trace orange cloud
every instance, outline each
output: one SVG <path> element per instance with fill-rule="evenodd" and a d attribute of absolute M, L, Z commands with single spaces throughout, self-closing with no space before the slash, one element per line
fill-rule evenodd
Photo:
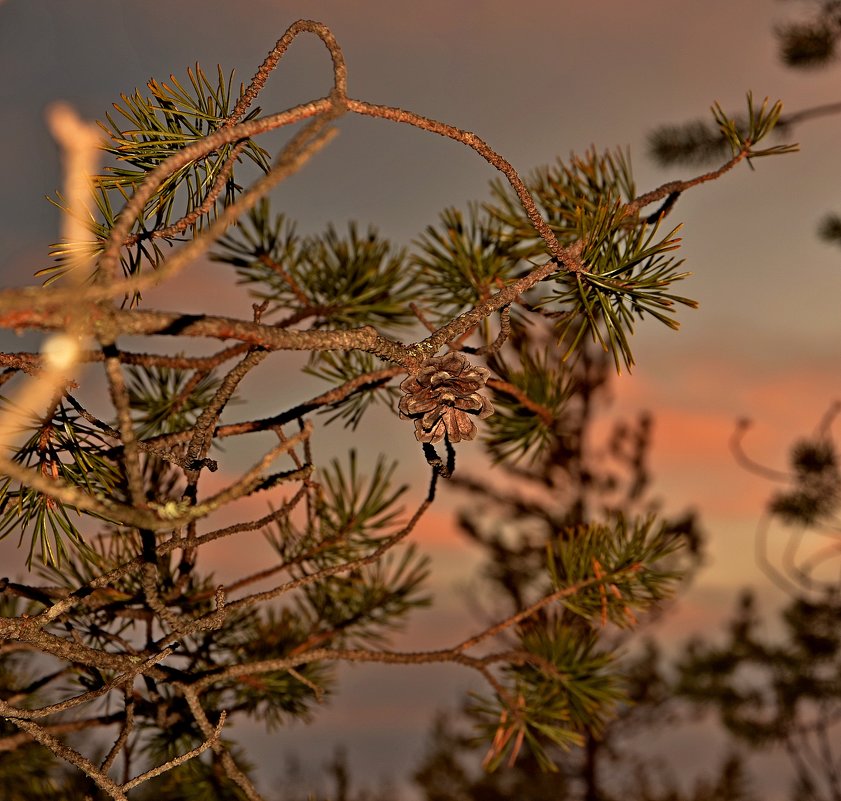
<path fill-rule="evenodd" d="M 738 420 L 747 416 L 756 421 L 744 438 L 744 447 L 754 461 L 785 471 L 789 447 L 796 439 L 812 434 L 833 399 L 841 398 L 841 382 L 838 377 L 836 360 L 819 353 L 798 362 L 783 360 L 776 366 L 745 364 L 743 355 L 710 348 L 705 354 L 688 354 L 685 361 L 650 366 L 617 380 L 614 386 L 615 405 L 611 411 L 618 416 L 634 415 L 645 409 L 652 412 L 654 420 L 651 460 L 655 491 L 665 492 L 669 499 L 697 505 L 705 514 L 720 517 L 758 517 L 774 485 L 740 466 L 730 448 Z"/>

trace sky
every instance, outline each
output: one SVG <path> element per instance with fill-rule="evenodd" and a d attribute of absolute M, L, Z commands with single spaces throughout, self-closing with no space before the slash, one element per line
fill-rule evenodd
<path fill-rule="evenodd" d="M 199 62 L 209 70 L 220 64 L 246 82 L 287 25 L 304 16 L 330 25 L 346 55 L 351 96 L 377 103 L 397 105 L 476 132 L 523 172 L 590 147 L 629 147 L 640 190 L 692 174 L 691 168 L 662 169 L 647 156 L 646 135 L 657 125 L 707 117 L 711 103 L 741 112 L 746 92 L 781 100 L 788 111 L 837 100 L 838 67 L 816 72 L 792 72 L 777 63 L 773 27 L 802 6 L 773 0 L 603 0 L 597 4 L 557 0 L 431 0 L 414 4 L 377 0 L 251 0 L 236 4 L 215 0 L 6 0 L 0 6 L 0 150 L 5 158 L 0 190 L 0 279 L 5 286 L 31 283 L 59 229 L 58 213 L 43 199 L 60 185 L 58 154 L 44 123 L 44 109 L 55 100 L 68 101 L 86 118 L 101 118 L 120 94 Z M 681 197 L 671 219 L 684 222 L 682 255 L 693 276 L 680 289 L 701 302 L 698 311 L 682 310 L 680 333 L 652 323 L 641 327 L 633 343 L 638 366 L 615 382 L 613 414 L 631 416 L 648 409 L 655 419 L 652 461 L 655 491 L 673 512 L 695 506 L 709 535 L 709 563 L 665 623 L 664 638 L 707 630 L 728 616 L 740 588 L 751 585 L 769 604 L 782 603 L 753 561 L 754 529 L 771 486 L 737 465 L 727 445 L 738 418 L 755 421 L 746 443 L 755 459 L 781 468 L 791 440 L 810 433 L 831 401 L 841 398 L 838 300 L 841 295 L 841 252 L 819 241 L 815 231 L 822 214 L 840 207 L 841 142 L 834 117 L 793 130 L 800 153 L 758 162 Z M 451 141 L 377 120 L 345 118 L 334 143 L 275 193 L 274 200 L 306 232 L 355 219 L 406 245 L 446 207 L 484 199 L 494 171 L 472 152 Z M 323 759 L 351 731 L 350 764 L 364 776 L 400 778 L 416 763 L 426 731 L 422 716 L 456 702 L 465 680 L 446 670 L 413 677 L 410 697 L 402 674 L 367 669 L 349 671 L 340 701 L 314 726 L 257 738 L 255 748 L 267 760 L 296 746 L 302 759 Z M 435 559 L 440 612 L 454 637 L 467 620 L 457 611 L 475 561 L 460 542 L 447 512 L 457 501 L 453 498 L 417 534 Z M 325 94 L 330 82 L 329 60 L 319 41 L 298 39 L 267 85 L 259 103 L 267 113 Z M 164 296 L 150 295 L 150 306 L 250 317 L 250 298 L 230 290 L 231 280 L 220 267 L 203 262 L 192 266 Z M 276 411 L 311 388 L 283 379 L 292 364 L 273 356 L 277 378 L 250 387 L 255 415 Z M 411 633 L 423 642 L 441 632 L 440 619 L 426 618 Z M 410 481 L 420 467 L 413 451 L 398 449 Z M 219 571 L 242 569 L 227 553 L 218 554 Z M 28 347 L 26 337 L 3 344 L 8 350 Z M 412 715 L 396 712 L 395 705 L 409 698 Z M 354 443 L 351 435 L 340 431 L 335 440 L 342 446 Z M 0 558 L 15 563 L 7 541 Z"/>

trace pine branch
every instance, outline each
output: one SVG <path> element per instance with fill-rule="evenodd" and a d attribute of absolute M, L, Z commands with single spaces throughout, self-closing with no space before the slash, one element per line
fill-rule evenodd
<path fill-rule="evenodd" d="M 529 748 L 545 766 L 545 740 L 567 747 L 600 730 L 619 698 L 610 650 L 600 647 L 607 624 L 628 628 L 674 587 L 677 537 L 664 523 L 620 518 L 560 530 L 561 512 L 515 503 L 510 492 L 494 499 L 554 529 L 539 579 L 517 595 L 522 603 L 478 633 L 448 648 L 414 653 L 388 650 L 388 636 L 425 598 L 427 566 L 407 541 L 435 499 L 438 479 L 454 474 L 456 443 L 478 433 L 470 416 L 489 421 L 485 441 L 511 477 L 533 477 L 550 464 L 586 480 L 581 444 L 564 442 L 562 421 L 587 419 L 593 384 L 605 381 L 607 359 L 591 358 L 586 340 L 593 339 L 619 363 L 633 363 L 628 341 L 635 319 L 648 315 L 674 328 L 673 306 L 693 302 L 670 291 L 684 275 L 669 255 L 679 240 L 656 229 L 681 193 L 718 178 L 741 161 L 787 151 L 755 147 L 779 119 L 779 106 L 750 108 L 746 135 L 717 108 L 715 116 L 733 154 L 718 170 L 639 194 L 623 154 L 589 155 L 523 179 L 513 165 L 476 134 L 406 110 L 347 97 L 345 57 L 330 30 L 305 19 L 285 31 L 246 88 L 233 93 L 233 76 L 211 80 L 197 64 L 185 83 L 149 81 L 150 98 L 127 94 L 104 125 L 115 164 L 93 178 L 92 212 L 69 193 L 75 235 L 57 247 L 58 264 L 43 274 L 74 283 L 0 292 L 0 327 L 62 333 L 66 354 L 0 354 L 6 377 L 39 391 L 29 421 L 4 411 L 0 424 L 9 452 L 0 453 L 4 500 L 1 534 L 34 523 L 43 541 L 50 526 L 57 544 L 42 570 L 49 587 L 0 581 L 0 658 L 28 670 L 31 658 L 54 657 L 59 671 L 34 681 L 8 680 L 14 692 L 0 702 L 0 714 L 117 799 L 163 773 L 175 788 L 187 763 L 202 771 L 201 753 L 213 751 L 214 780 L 238 795 L 260 799 L 244 763 L 220 736 L 227 713 L 275 725 L 306 717 L 331 689 L 333 664 L 350 661 L 410 665 L 452 661 L 479 672 L 493 695 L 476 703 L 491 745 L 489 766 Z M 441 135 L 470 148 L 501 174 L 493 205 L 446 211 L 409 258 L 369 228 L 298 238 L 284 215 L 272 216 L 266 194 L 312 159 L 336 135 L 336 120 L 355 113 Z M 402 377 L 399 413 L 411 419 L 431 471 L 427 496 L 404 518 L 389 463 L 378 460 L 366 479 L 356 458 L 316 466 L 312 412 L 325 411 L 355 426 L 375 398 L 391 399 Z M 231 266 L 261 302 L 247 320 L 140 308 L 141 292 L 171 279 L 215 244 L 213 257 Z M 309 351 L 307 371 L 330 383 L 328 391 L 266 417 L 220 422 L 243 383 L 276 350 Z M 260 117 L 252 105 L 292 42 L 304 32 L 318 36 L 331 56 L 333 85 L 326 97 Z M 264 528 L 273 562 L 224 586 L 199 565 L 204 545 Z M 203 498 L 198 490 L 213 445 L 223 438 L 270 430 L 277 439 L 222 488 Z M 55 739 L 70 724 L 57 715 L 81 708 L 94 709 L 121 697 L 125 712 L 81 718 L 77 730 L 122 723 L 100 765 Z M 236 501 L 280 486 L 278 507 L 265 515 L 202 532 L 197 522 Z M 116 343 L 137 335 L 227 342 L 209 356 L 131 352 Z M 69 396 L 78 362 L 102 365 L 114 419 Z M 301 123 L 271 164 L 258 142 L 263 134 Z M 233 178 L 247 158 L 262 172 L 245 190 Z M 95 517 L 97 536 L 83 536 L 67 511 Z M 642 473 L 637 453 L 618 444 L 614 454 Z M 499 414 L 482 392 L 492 370 Z M 120 754 L 125 758 L 121 785 L 108 775 Z M 428 329 L 414 342 L 406 330 L 417 318 Z M 493 639 L 508 641 L 490 654 L 473 652 Z M 514 464 L 526 452 L 536 457 L 528 470 Z M 65 536 L 79 546 L 73 554 L 62 550 Z M 643 209 L 656 202 L 660 209 L 641 220 Z"/>

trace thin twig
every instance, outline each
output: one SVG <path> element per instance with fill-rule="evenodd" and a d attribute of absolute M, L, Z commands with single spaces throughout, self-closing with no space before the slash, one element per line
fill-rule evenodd
<path fill-rule="evenodd" d="M 31 736 L 36 741 L 47 748 L 55 755 L 82 770 L 96 785 L 110 796 L 115 801 L 128 801 L 127 797 L 118 785 L 81 754 L 54 737 L 42 727 L 32 721 L 12 718 L 11 722 Z"/>
<path fill-rule="evenodd" d="M 199 756 L 218 742 L 228 714 L 222 710 L 217 724 L 211 735 L 206 738 L 200 745 L 180 755 L 169 760 L 165 763 L 149 770 L 126 782 L 122 786 L 122 790 L 127 791 L 155 777 L 165 773 Z"/>
<path fill-rule="evenodd" d="M 496 354 L 502 347 L 509 337 L 511 333 L 510 316 L 510 305 L 506 305 L 500 311 L 500 329 L 498 334 L 494 341 L 488 345 L 477 348 L 476 353 L 480 355 L 489 356 Z"/>
<path fill-rule="evenodd" d="M 723 165 L 715 170 L 705 173 L 688 180 L 679 180 L 668 182 L 655 189 L 640 195 L 622 207 L 623 216 L 631 216 L 636 214 L 639 210 L 656 201 L 672 197 L 671 206 L 680 194 L 696 186 L 719 178 L 746 158 L 750 151 L 750 143 L 746 143 L 744 147 Z"/>
<path fill-rule="evenodd" d="M 333 62 L 334 84 L 332 94 L 341 97 L 346 96 L 347 72 L 341 48 L 330 30 L 323 24 L 315 21 L 301 19 L 292 24 L 274 46 L 254 76 L 249 86 L 243 94 L 225 125 L 229 126 L 240 120 L 264 86 L 270 74 L 275 68 L 296 36 L 303 32 L 310 32 L 319 37 L 328 49 Z"/>
<path fill-rule="evenodd" d="M 107 773 L 110 769 L 117 757 L 119 753 L 124 747 L 134 727 L 134 719 L 135 703 L 130 691 L 130 687 L 124 688 L 124 696 L 125 710 L 121 728 L 118 736 L 102 763 L 100 768 L 103 773 Z"/>
<path fill-rule="evenodd" d="M 93 728 L 108 726 L 123 721 L 123 713 L 112 713 L 112 714 L 83 719 L 63 721 L 41 726 L 42 730 L 51 734 L 60 735 L 83 731 Z M 32 737 L 28 732 L 24 731 L 16 735 L 10 735 L 0 738 L 0 752 L 7 752 L 14 751 L 22 745 L 31 741 Z"/>
<path fill-rule="evenodd" d="M 212 432 L 221 414 L 242 380 L 267 357 L 269 351 L 252 349 L 248 351 L 242 360 L 227 373 L 214 394 L 213 398 L 206 404 L 192 428 L 192 436 L 187 448 L 186 461 L 188 465 L 198 465 L 206 455 L 212 443 Z M 187 473 L 187 488 L 184 494 L 185 499 L 189 497 L 194 501 L 196 497 L 195 490 L 200 470 L 189 466 Z"/>
<path fill-rule="evenodd" d="M 487 381 L 487 385 L 496 392 L 504 393 L 514 398 L 523 406 L 531 411 L 540 418 L 544 425 L 551 428 L 555 425 L 556 419 L 552 412 L 546 407 L 532 400 L 523 390 L 507 381 L 490 377 Z"/>
<path fill-rule="evenodd" d="M 259 794 L 251 781 L 238 767 L 227 749 L 218 737 L 217 731 L 219 726 L 213 727 L 201 705 L 198 693 L 193 686 L 179 685 L 178 688 L 182 693 L 200 729 L 221 761 L 227 775 L 233 781 L 242 789 L 249 801 L 264 801 L 263 797 Z"/>
<path fill-rule="evenodd" d="M 137 439 L 131 414 L 129 395 L 121 365 L 110 349 L 110 342 L 103 345 L 105 357 L 105 369 L 112 402 L 117 413 L 117 418 L 122 446 L 122 460 L 132 504 L 136 508 L 145 505 L 145 500 Z"/>
<path fill-rule="evenodd" d="M 373 104 L 358 100 L 347 99 L 347 111 L 413 126 L 457 141 L 470 147 L 490 164 L 502 173 L 511 185 L 532 225 L 544 241 L 551 256 L 559 263 L 555 266 L 572 271 L 580 270 L 581 266 L 575 254 L 559 243 L 552 229 L 540 213 L 529 190 L 512 165 L 476 134 L 400 108 Z"/>
<path fill-rule="evenodd" d="M 137 234 L 127 237 L 122 244 L 127 247 L 145 240 L 174 238 L 196 223 L 199 218 L 206 215 L 216 207 L 216 201 L 227 183 L 229 177 L 240 154 L 248 143 L 245 139 L 235 144 L 202 202 L 188 213 L 173 223 L 163 228 Z"/>
<path fill-rule="evenodd" d="M 730 440 L 730 449 L 738 463 L 747 470 L 770 480 L 787 482 L 792 479 L 789 473 L 769 468 L 751 459 L 744 450 L 742 443 L 745 435 L 751 424 L 749 420 L 740 420 L 734 430 Z"/>

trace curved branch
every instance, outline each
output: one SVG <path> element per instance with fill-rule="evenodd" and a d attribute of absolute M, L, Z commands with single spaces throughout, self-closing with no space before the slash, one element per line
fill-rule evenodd
<path fill-rule="evenodd" d="M 123 243 L 124 246 L 129 246 L 144 240 L 172 238 L 185 231 L 199 219 L 209 213 L 215 206 L 216 201 L 226 185 L 240 154 L 247 144 L 247 140 L 243 140 L 235 144 L 215 179 L 213 184 L 200 204 L 187 214 L 175 222 L 163 228 L 132 235 L 126 238 Z"/>
<path fill-rule="evenodd" d="M 515 192 L 528 218 L 545 243 L 549 252 L 561 267 L 571 272 L 580 271 L 582 268 L 576 254 L 559 243 L 552 229 L 540 213 L 530 192 L 512 165 L 476 134 L 400 108 L 367 103 L 359 100 L 347 99 L 347 111 L 410 125 L 457 141 L 468 146 L 504 175 Z"/>
<path fill-rule="evenodd" d="M 730 440 L 730 448 L 738 464 L 748 471 L 774 481 L 788 482 L 792 478 L 789 473 L 769 468 L 751 459 L 744 450 L 742 443 L 745 435 L 751 424 L 750 420 L 743 419 L 738 422 Z"/>
<path fill-rule="evenodd" d="M 295 22 L 290 26 L 267 56 L 254 76 L 249 86 L 224 125 L 228 127 L 240 119 L 257 96 L 293 40 L 302 32 L 309 32 L 319 37 L 328 49 L 333 63 L 334 85 L 330 95 L 343 99 L 347 93 L 347 70 L 341 48 L 332 33 L 324 24 L 311 20 L 302 19 Z"/>
<path fill-rule="evenodd" d="M 204 157 L 222 146 L 310 118 L 325 114 L 335 115 L 336 111 L 335 101 L 330 98 L 323 98 L 269 116 L 223 128 L 208 136 L 184 148 L 163 161 L 150 172 L 123 208 L 110 232 L 99 260 L 99 265 L 104 277 L 105 289 L 111 286 L 111 293 L 122 288 L 121 284 L 130 282 L 115 282 L 116 270 L 119 260 L 119 250 L 130 234 L 132 227 L 155 192 L 168 177 L 191 162 Z M 266 181 L 267 175 L 258 184 Z M 241 208 L 236 215 L 243 213 Z M 228 209 L 238 205 L 234 203 Z M 281 179 L 276 177 L 275 183 Z"/>
<path fill-rule="evenodd" d="M 656 222 L 660 215 L 670 210 L 679 196 L 685 191 L 701 184 L 718 179 L 733 168 L 747 157 L 750 151 L 750 142 L 744 148 L 737 153 L 723 165 L 716 169 L 687 180 L 679 180 L 668 182 L 653 190 L 638 196 L 623 207 L 624 216 L 629 216 L 635 214 L 643 207 L 659 200 L 665 200 L 664 208 L 650 217 L 648 221 L 652 223 Z"/>

